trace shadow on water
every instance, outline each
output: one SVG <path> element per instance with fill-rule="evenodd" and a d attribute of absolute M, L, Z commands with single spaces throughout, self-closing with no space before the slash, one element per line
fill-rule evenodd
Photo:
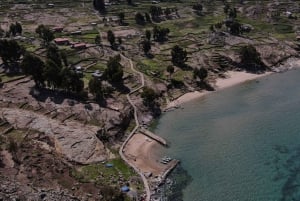
<path fill-rule="evenodd" d="M 281 196 L 280 201 L 300 201 L 300 146 L 295 149 L 290 151 L 288 148 L 281 146 L 275 146 L 274 149 L 276 152 L 275 160 L 273 160 L 273 165 L 275 165 L 276 171 L 276 175 L 273 180 L 274 181 L 276 182 L 280 180 L 282 181 L 281 194 Z M 280 163 L 280 155 L 284 155 L 282 154 L 288 154 L 289 156 L 282 162 L 284 163 Z"/>
<path fill-rule="evenodd" d="M 172 172 L 169 176 L 171 183 L 167 183 L 161 188 L 163 188 L 164 198 L 165 201 L 183 201 L 183 190 L 192 182 L 192 178 L 188 173 L 187 171 L 182 168 L 182 166 L 178 165 Z"/>

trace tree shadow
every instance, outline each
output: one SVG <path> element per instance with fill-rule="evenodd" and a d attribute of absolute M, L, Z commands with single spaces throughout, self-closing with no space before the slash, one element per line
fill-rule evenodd
<path fill-rule="evenodd" d="M 215 89 L 211 84 L 206 81 L 197 81 L 197 86 L 201 88 L 202 89 L 209 91 L 215 91 Z"/>
<path fill-rule="evenodd" d="M 154 58 L 154 54 L 150 53 L 148 53 L 144 55 L 149 59 L 153 59 Z"/>
<path fill-rule="evenodd" d="M 185 63 L 178 66 L 178 67 L 184 71 L 190 71 L 194 69 L 189 65 Z"/>
<path fill-rule="evenodd" d="M 111 83 L 114 88 L 119 92 L 123 94 L 128 94 L 130 91 L 130 89 L 122 83 Z"/>
<path fill-rule="evenodd" d="M 79 94 L 71 93 L 63 91 L 55 90 L 53 90 L 45 88 L 32 87 L 30 90 L 29 94 L 38 101 L 41 102 L 45 102 L 49 97 L 50 99 L 50 100 L 56 104 L 61 104 L 66 99 L 70 99 L 74 100 L 81 101 L 81 102 L 85 100 L 83 96 L 84 95 Z"/>

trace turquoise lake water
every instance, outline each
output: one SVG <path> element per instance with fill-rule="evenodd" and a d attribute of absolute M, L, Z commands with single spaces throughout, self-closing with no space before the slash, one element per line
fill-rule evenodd
<path fill-rule="evenodd" d="M 241 84 L 209 95 L 185 104 L 183 109 L 174 110 L 163 115 L 159 120 L 154 131 L 159 135 L 167 139 L 170 144 L 170 148 L 162 150 L 163 154 L 181 160 L 181 166 L 186 172 L 186 176 L 192 178 L 182 190 L 182 197 L 176 197 L 176 200 L 191 201 L 300 201 L 300 70 L 293 70 L 280 74 L 275 74 Z M 175 173 L 172 177 L 178 178 L 181 174 Z"/>

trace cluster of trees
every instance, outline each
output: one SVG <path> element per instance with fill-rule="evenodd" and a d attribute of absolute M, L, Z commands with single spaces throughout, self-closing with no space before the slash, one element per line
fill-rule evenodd
<path fill-rule="evenodd" d="M 265 71 L 266 70 L 266 66 L 263 63 L 261 59 L 260 53 L 257 51 L 253 45 L 247 45 L 240 48 L 242 49 L 239 50 L 241 62 L 241 67 L 242 67 L 248 71 L 253 72 Z"/>
<path fill-rule="evenodd" d="M 242 27 L 240 23 L 236 20 L 237 16 L 237 12 L 236 8 L 231 8 L 229 4 L 227 2 L 224 7 L 224 13 L 229 17 L 225 20 L 225 24 L 229 31 L 232 35 L 240 35 L 242 32 Z"/>
<path fill-rule="evenodd" d="M 208 70 L 206 68 L 202 67 L 200 68 L 195 68 L 193 72 L 193 75 L 194 79 L 200 79 L 200 83 L 203 83 L 205 79 L 206 77 L 207 79 L 208 74 Z"/>
<path fill-rule="evenodd" d="M 22 31 L 23 31 L 22 25 L 18 22 L 14 22 L 16 23 L 11 23 L 9 27 L 9 30 L 7 31 L 3 30 L 0 26 L 0 38 L 5 37 L 16 36 L 18 33 L 18 35 L 22 35 Z"/>
<path fill-rule="evenodd" d="M 159 17 L 164 14 L 167 17 L 172 13 L 178 10 L 175 8 L 167 8 L 163 10 L 161 7 L 157 6 L 151 6 L 149 12 L 150 13 L 146 12 L 144 15 L 139 12 L 136 13 L 135 18 L 136 23 L 140 25 L 145 25 L 147 23 L 152 23 L 152 18 L 155 21 L 159 21 Z"/>
<path fill-rule="evenodd" d="M 122 38 L 120 37 L 116 38 L 115 33 L 114 35 L 113 31 L 109 30 L 107 33 L 107 40 L 108 40 L 110 44 L 112 49 L 116 49 L 117 47 L 118 44 L 120 46 L 122 43 Z M 101 41 L 101 40 L 100 35 L 99 38 L 96 38 L 95 39 L 96 45 L 98 40 L 99 43 L 100 45 Z M 117 45 L 116 40 L 117 38 L 118 43 Z M 97 40 L 96 42 L 96 39 L 97 39 Z M 100 39 L 99 41 L 98 39 Z"/>
<path fill-rule="evenodd" d="M 119 12 L 121 13 L 118 13 L 119 20 L 119 24 L 122 25 L 124 24 L 125 16 L 124 12 Z"/>
<path fill-rule="evenodd" d="M 202 13 L 203 8 L 202 4 L 198 3 L 194 4 L 192 7 L 195 11 L 197 15 L 201 15 Z"/>
<path fill-rule="evenodd" d="M 33 55 L 29 53 L 25 53 L 23 60 L 21 63 L 21 67 L 26 75 L 30 75 L 35 82 L 37 87 L 44 87 L 46 86 L 54 90 L 61 89 L 67 92 L 74 92 L 78 93 L 83 92 L 84 84 L 81 78 L 82 76 L 69 67 L 68 66 L 66 55 L 58 49 L 55 45 L 52 44 L 47 47 L 47 55 L 45 63 L 40 57 Z"/>
<path fill-rule="evenodd" d="M 146 56 L 150 55 L 149 54 L 150 49 L 151 51 L 151 41 L 147 39 L 146 39 L 141 42 L 142 48 Z"/>
<path fill-rule="evenodd" d="M 25 53 L 23 60 L 21 63 L 21 67 L 26 75 L 30 75 L 35 82 L 37 87 L 44 87 L 46 86 L 54 90 L 59 89 L 63 90 L 67 92 L 72 92 L 76 93 L 83 94 L 84 88 L 84 84 L 82 80 L 82 75 L 77 73 L 77 72 L 69 67 L 68 66 L 66 55 L 58 49 L 55 45 L 52 44 L 47 47 L 47 57 L 45 62 L 37 56 L 33 55 L 29 53 Z M 113 84 L 122 84 L 123 70 L 122 66 L 120 63 L 121 57 L 118 55 L 109 59 L 107 66 L 103 74 L 102 79 L 106 80 Z M 105 90 L 102 85 L 102 81 L 99 77 L 94 77 L 90 79 L 88 84 L 89 92 L 94 95 L 95 99 L 98 101 L 102 100 Z"/>
<path fill-rule="evenodd" d="M 146 12 L 144 15 L 139 12 L 138 11 L 135 15 L 135 18 L 136 24 L 143 25 L 145 25 L 147 23 L 152 23 L 151 17 L 150 17 L 149 13 Z"/>
<path fill-rule="evenodd" d="M 159 21 L 159 19 L 161 15 L 165 15 L 167 17 L 174 12 L 177 12 L 177 8 L 167 8 L 163 9 L 159 6 L 151 6 L 149 10 L 149 12 L 151 16 L 154 21 Z"/>
<path fill-rule="evenodd" d="M 156 19 L 162 15 L 163 13 L 163 9 L 159 6 L 151 6 L 149 12 L 152 18 L 153 19 L 155 20 Z"/>
<path fill-rule="evenodd" d="M 93 4 L 94 8 L 100 12 L 103 12 L 101 13 L 105 12 L 106 8 L 105 7 L 105 1 L 103 0 L 93 0 Z"/>
<path fill-rule="evenodd" d="M 167 37 L 169 33 L 170 32 L 168 28 L 164 28 L 157 26 L 155 26 L 152 31 L 153 33 L 153 39 L 158 42 L 163 42 L 167 40 Z M 152 35 L 150 30 L 146 30 L 145 33 L 145 38 L 141 43 L 142 48 L 145 54 L 145 55 L 149 56 L 149 52 L 151 49 L 151 39 Z"/>
<path fill-rule="evenodd" d="M 155 100 L 158 96 L 158 95 L 152 88 L 148 87 L 144 87 L 143 89 L 143 93 L 142 91 L 141 96 L 143 100 L 144 105 L 150 107 L 155 105 Z"/>
<path fill-rule="evenodd" d="M 96 77 L 92 77 L 89 81 L 88 85 L 89 91 L 92 95 L 93 94 L 96 100 L 97 101 L 101 101 L 103 98 L 104 93 L 103 90 L 104 92 L 102 85 L 101 79 L 100 79 Z"/>
<path fill-rule="evenodd" d="M 54 35 L 53 31 L 48 27 L 42 24 L 37 27 L 35 31 L 43 41 L 44 43 L 44 45 L 48 46 L 53 39 L 55 38 Z"/>
<path fill-rule="evenodd" d="M 15 40 L 11 40 L 3 39 L 4 40 L 0 40 L 0 57 L 1 57 L 4 64 L 5 68 L 9 70 L 9 72 L 17 72 L 19 66 L 17 65 L 20 63 L 18 63 L 21 57 L 24 53 L 25 52 L 24 48 L 19 45 Z"/>
<path fill-rule="evenodd" d="M 104 72 L 103 77 L 105 79 L 111 83 L 114 84 L 122 84 L 123 82 L 122 78 L 123 76 L 123 68 L 121 64 L 120 63 L 121 59 L 120 55 L 118 55 L 114 57 L 110 57 L 108 62 L 107 63 L 107 67 Z"/>
<path fill-rule="evenodd" d="M 22 25 L 18 22 L 17 22 L 14 24 L 12 23 L 9 28 L 9 32 L 12 36 L 16 36 L 17 34 L 21 35 L 22 33 Z"/>
<path fill-rule="evenodd" d="M 151 51 L 151 35 L 152 35 L 150 30 L 146 30 L 145 33 L 145 39 L 141 42 L 142 48 L 146 56 L 147 54 L 148 56 L 150 49 Z"/>
<path fill-rule="evenodd" d="M 94 95 L 95 99 L 99 102 L 99 101 L 103 100 L 105 94 L 110 92 L 109 91 L 109 87 L 104 87 L 102 84 L 102 80 L 106 80 L 112 84 L 115 85 L 121 85 L 123 82 L 123 78 L 122 80 L 123 74 L 123 68 L 121 64 L 120 63 L 121 58 L 120 55 L 118 55 L 114 57 L 111 57 L 107 63 L 107 67 L 104 72 L 102 78 L 96 77 L 91 78 L 88 84 L 89 92 Z"/>
<path fill-rule="evenodd" d="M 167 28 L 156 26 L 154 26 L 152 33 L 153 31 L 153 39 L 158 42 L 163 42 L 167 40 L 168 35 L 170 32 L 171 31 Z"/>
<path fill-rule="evenodd" d="M 230 34 L 235 35 L 239 35 L 243 33 L 244 32 L 248 32 L 252 29 L 248 27 L 244 28 L 239 22 L 236 18 L 237 18 L 237 12 L 236 8 L 231 8 L 229 4 L 227 3 L 225 3 L 224 10 L 224 12 L 226 15 L 227 16 L 224 22 L 220 22 L 210 26 L 210 31 L 214 32 L 218 29 L 220 29 L 225 25 Z"/>
<path fill-rule="evenodd" d="M 95 40 L 94 38 L 95 41 L 96 46 L 97 45 L 101 45 L 102 40 L 100 35 L 96 35 Z"/>
<path fill-rule="evenodd" d="M 185 50 L 181 47 L 177 45 L 175 45 L 171 50 L 171 60 L 174 65 L 180 67 L 184 67 L 185 63 L 186 62 L 188 58 L 187 57 L 187 51 Z"/>
<path fill-rule="evenodd" d="M 229 4 L 227 2 L 224 7 L 224 13 L 230 18 L 236 18 L 237 16 L 237 12 L 236 8 L 231 8 Z"/>
<path fill-rule="evenodd" d="M 114 47 L 116 43 L 116 38 L 114 34 L 111 30 L 108 30 L 107 33 L 107 39 L 111 45 L 111 47 Z"/>

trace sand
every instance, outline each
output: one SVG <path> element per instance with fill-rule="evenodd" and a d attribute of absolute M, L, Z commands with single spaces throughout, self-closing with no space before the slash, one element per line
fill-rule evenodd
<path fill-rule="evenodd" d="M 158 161 L 160 161 L 160 157 L 155 152 L 161 145 L 157 142 L 155 140 L 151 139 L 143 134 L 137 133 L 130 139 L 124 148 L 124 154 L 128 160 L 138 168 L 142 173 L 150 172 L 155 176 L 161 175 L 169 168 L 169 164 L 163 164 Z"/>
<path fill-rule="evenodd" d="M 257 79 L 257 78 L 271 74 L 273 72 L 268 72 L 260 74 L 255 74 L 239 71 L 228 71 L 226 74 L 226 78 L 218 78 L 216 81 L 216 91 L 229 87 L 245 82 L 251 80 Z M 176 107 L 180 107 L 180 105 L 189 101 L 199 98 L 213 92 L 204 91 L 202 92 L 196 91 L 192 92 L 190 92 L 185 94 L 181 96 L 175 100 L 169 103 L 165 109 L 167 110 Z"/>

